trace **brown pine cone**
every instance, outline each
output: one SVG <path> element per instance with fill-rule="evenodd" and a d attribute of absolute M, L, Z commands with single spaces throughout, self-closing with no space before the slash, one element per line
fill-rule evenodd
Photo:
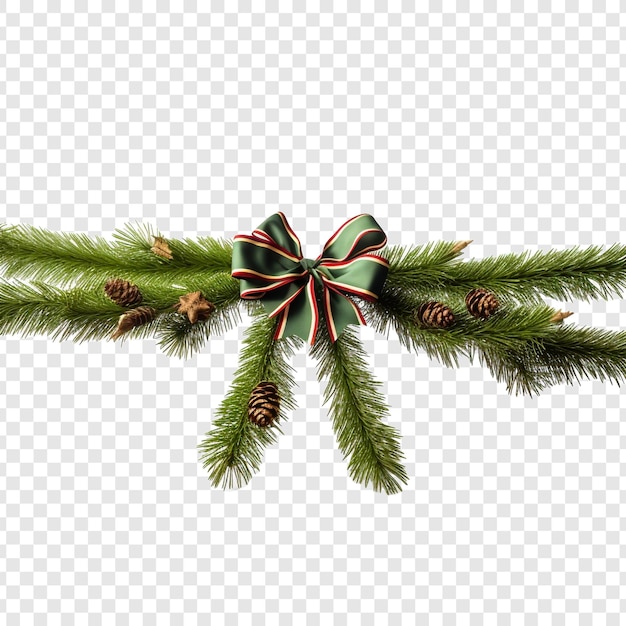
<path fill-rule="evenodd" d="M 131 307 L 139 304 L 142 300 L 142 295 L 138 287 L 126 280 L 119 278 L 112 278 L 107 281 L 104 287 L 104 291 L 109 298 L 117 304 L 124 307 Z"/>
<path fill-rule="evenodd" d="M 261 427 L 266 427 L 271 425 L 277 417 L 279 412 L 280 399 L 276 385 L 272 382 L 268 381 L 262 381 L 256 385 L 251 393 L 248 405 L 248 415 L 251 422 Z"/>
<path fill-rule="evenodd" d="M 473 316 L 480 319 L 485 319 L 492 315 L 499 308 L 499 302 L 493 293 L 481 288 L 477 288 L 469 292 L 465 297 L 465 301 L 468 312 Z"/>
<path fill-rule="evenodd" d="M 122 314 L 119 319 L 117 328 L 111 339 L 115 340 L 122 335 L 133 328 L 151 322 L 156 316 L 157 312 L 154 308 L 146 306 L 141 306 L 136 308 L 131 309 L 127 312 Z"/>
<path fill-rule="evenodd" d="M 415 313 L 415 318 L 417 322 L 425 326 L 441 328 L 446 328 L 450 326 L 454 323 L 455 317 L 451 309 L 443 303 L 434 301 L 427 301 L 420 306 Z"/>

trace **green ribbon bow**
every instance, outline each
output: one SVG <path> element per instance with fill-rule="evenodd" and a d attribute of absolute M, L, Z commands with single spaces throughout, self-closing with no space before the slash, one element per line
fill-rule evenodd
<path fill-rule="evenodd" d="M 240 297 L 246 299 L 260 299 L 269 317 L 280 316 L 274 339 L 295 334 L 313 346 L 320 318 L 320 305 L 323 310 L 331 341 L 335 341 L 348 324 L 366 324 L 360 309 L 346 294 L 352 294 L 369 301 L 377 300 L 387 276 L 389 262 L 382 257 L 368 253 L 386 245 L 387 237 L 371 215 L 359 214 L 342 225 L 326 243 L 320 256 L 314 260 L 303 258 L 300 242 L 281 211 L 267 218 L 251 235 L 238 235 L 234 237 L 232 261 L 232 276 L 240 280 Z"/>

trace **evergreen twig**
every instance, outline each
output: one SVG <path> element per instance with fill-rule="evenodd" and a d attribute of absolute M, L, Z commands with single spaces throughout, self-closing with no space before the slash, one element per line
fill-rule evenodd
<path fill-rule="evenodd" d="M 65 291 L 55 286 L 33 281 L 32 286 L 18 281 L 14 284 L 0 282 L 0 334 L 48 334 L 54 339 L 64 340 L 71 339 L 76 342 L 108 338 L 115 330 L 120 315 L 124 310 L 101 293 L 85 290 L 75 290 Z M 147 328 L 154 330 L 156 319 L 147 324 L 128 332 L 140 331 L 145 336 Z"/>
<path fill-rule="evenodd" d="M 459 367 L 459 358 L 464 356 L 471 359 L 476 348 L 491 347 L 499 352 L 516 351 L 524 344 L 550 332 L 554 325 L 550 322 L 554 309 L 545 304 L 531 306 L 517 305 L 504 301 L 501 309 L 487 320 L 477 320 L 468 313 L 462 299 L 451 297 L 445 300 L 455 314 L 455 322 L 450 328 L 434 328 L 415 325 L 415 311 L 427 298 L 410 291 L 385 286 L 376 302 L 359 302 L 368 322 L 378 332 L 388 337 L 391 329 L 395 331 L 401 344 L 408 349 L 417 352 L 422 348 L 430 358 L 436 358 L 448 367 Z"/>
<path fill-rule="evenodd" d="M 286 359 L 293 354 L 294 349 L 302 345 L 302 340 L 295 336 L 273 340 L 277 319 L 265 316 L 261 309 L 257 309 L 256 318 L 246 331 L 243 340 L 237 372 L 229 390 L 216 412 L 212 430 L 208 432 L 205 440 L 198 446 L 203 466 L 209 470 L 209 479 L 214 486 L 239 487 L 248 482 L 260 466 L 264 449 L 276 442 L 276 433 L 281 432 L 280 423 L 295 406 L 292 389 L 294 385 L 293 369 Z M 271 427 L 259 428 L 249 421 L 247 407 L 252 390 L 261 380 L 269 380 L 277 385 L 281 399 L 279 416 Z"/>
<path fill-rule="evenodd" d="M 379 254 L 389 261 L 389 267 L 386 284 L 392 287 L 396 285 L 406 286 L 408 284 L 421 288 L 438 283 L 442 280 L 447 278 L 447 272 L 442 268 L 458 257 L 469 242 L 454 242 L 441 241 L 437 242 L 429 242 L 415 247 L 395 245 L 385 247 Z"/>
<path fill-rule="evenodd" d="M 619 386 L 626 376 L 626 332 L 558 324 L 552 332 L 532 343 L 529 342 L 517 352 L 499 353 L 484 347 L 479 355 L 481 364 L 487 365 L 496 379 L 505 382 L 508 393 L 516 393 L 539 394 L 543 389 L 556 384 L 568 384 L 579 383 L 584 379 L 595 379 L 612 381 Z"/>
<path fill-rule="evenodd" d="M 217 274 L 204 282 L 202 288 L 197 284 L 192 286 L 188 285 L 190 291 L 201 290 L 205 298 L 214 304 L 217 309 L 205 320 L 191 323 L 186 315 L 171 315 L 164 319 L 160 325 L 158 333 L 160 340 L 159 345 L 165 354 L 182 358 L 187 358 L 201 349 L 206 342 L 211 336 L 223 334 L 236 324 L 241 321 L 240 307 L 243 301 L 240 299 L 239 282 L 223 274 Z M 176 293 L 175 300 L 182 294 L 180 288 Z M 250 306 L 247 312 L 251 312 Z"/>
<path fill-rule="evenodd" d="M 530 304 L 540 300 L 541 295 L 563 300 L 570 298 L 588 299 L 620 296 L 626 285 L 626 245 L 614 244 L 609 247 L 591 246 L 582 249 L 576 246 L 567 249 L 516 253 L 512 253 L 481 259 L 427 262 L 419 253 L 409 250 L 402 254 L 394 250 L 386 285 L 390 288 L 408 289 L 437 296 L 445 294 L 463 296 L 471 289 L 481 287 L 505 297 L 513 298 Z"/>
<path fill-rule="evenodd" d="M 115 242 L 110 242 L 99 236 L 94 237 L 81 233 L 56 232 L 26 224 L 11 225 L 3 224 L 0 230 L 0 265 L 6 277 L 20 277 L 68 286 L 75 281 L 76 286 L 93 287 L 113 276 L 139 283 L 161 285 L 167 280 L 171 283 L 186 285 L 198 284 L 211 275 L 221 273 L 230 276 L 232 255 L 232 242 L 208 237 L 201 238 L 196 242 L 189 240 L 167 240 L 175 258 L 166 260 L 152 252 L 153 236 L 159 234 L 148 224 L 127 223 L 123 229 L 117 229 L 113 235 Z"/>
<path fill-rule="evenodd" d="M 9 283 L 0 281 L 0 334 L 49 334 L 53 339 L 77 341 L 109 339 L 117 325 L 120 315 L 129 310 L 116 304 L 106 296 L 102 287 L 94 288 L 77 287 L 68 290 L 34 280 L 30 285 L 20 281 Z M 128 339 L 146 338 L 156 334 L 161 337 L 160 347 L 169 355 L 186 356 L 199 349 L 211 334 L 224 332 L 240 319 L 238 285 L 228 280 L 217 276 L 208 282 L 207 296 L 217 307 L 207 320 L 191 324 L 187 317 L 174 311 L 171 307 L 185 291 L 169 287 L 139 286 L 143 297 L 142 304 L 157 309 L 158 315 L 152 322 L 130 329 L 117 340 L 121 343 Z"/>
<path fill-rule="evenodd" d="M 174 258 L 165 260 L 160 259 L 160 263 L 170 271 L 187 267 L 202 270 L 209 273 L 221 272 L 230 274 L 231 270 L 233 241 L 222 238 L 205 237 L 199 237 L 195 240 L 189 238 L 179 239 L 166 239 Z M 151 250 L 154 236 L 163 236 L 149 224 L 138 222 L 136 223 L 127 223 L 112 234 L 117 246 L 133 252 L 139 250 L 144 251 L 146 260 L 155 256 Z M 147 269 L 152 269 L 152 265 L 148 264 Z"/>
<path fill-rule="evenodd" d="M 370 482 L 375 491 L 383 490 L 389 494 L 399 492 L 402 484 L 409 481 L 402 461 L 403 455 L 400 445 L 400 436 L 394 428 L 382 420 L 388 417 L 389 410 L 384 398 L 377 388 L 380 384 L 369 371 L 364 350 L 353 326 L 347 326 L 335 342 L 331 343 L 325 324 L 321 322 L 315 342 L 309 353 L 318 359 L 317 373 L 320 380 L 327 378 L 323 401 L 328 404 L 339 447 L 345 456 L 349 458 L 348 470 L 352 479 L 366 487 Z"/>
<path fill-rule="evenodd" d="M 476 354 L 481 364 L 487 366 L 497 381 L 506 383 L 507 391 L 532 395 L 551 385 L 590 377 L 617 381 L 626 377 L 626 331 L 615 332 L 551 322 L 555 310 L 544 303 L 533 305 L 517 305 L 504 299 L 502 308 L 486 320 L 475 319 L 466 311 L 463 299 L 451 295 L 447 301 L 454 311 L 456 321 L 450 328 L 436 328 L 422 327 L 415 324 L 414 313 L 424 299 L 411 292 L 398 290 L 385 286 L 377 302 L 364 302 L 360 304 L 370 324 L 379 332 L 388 334 L 393 328 L 403 346 L 412 351 L 423 349 L 429 357 L 436 358 L 449 367 L 458 367 L 460 357 L 467 357 L 471 362 Z"/>

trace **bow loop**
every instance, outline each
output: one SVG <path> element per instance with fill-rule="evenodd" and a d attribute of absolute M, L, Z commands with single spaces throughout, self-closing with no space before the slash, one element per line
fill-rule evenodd
<path fill-rule="evenodd" d="M 323 264 L 326 260 L 335 261 L 341 261 L 351 259 L 370 251 L 376 250 L 384 246 L 387 240 L 386 236 L 372 216 L 367 214 L 361 214 L 352 218 L 336 231 L 324 246 L 322 254 L 318 258 Z"/>
<path fill-rule="evenodd" d="M 302 258 L 302 253 L 300 241 L 289 225 L 283 213 L 279 212 L 269 217 L 253 232 L 253 236 L 268 239 L 275 247 L 279 248 L 297 258 Z"/>
<path fill-rule="evenodd" d="M 318 258 L 314 260 L 303 258 L 300 242 L 282 212 L 269 216 L 251 235 L 236 235 L 233 242 L 232 276 L 240 280 L 240 296 L 245 299 L 260 299 L 269 317 L 280 316 L 274 338 L 297 335 L 312 345 L 316 336 L 322 308 L 331 339 L 335 341 L 348 324 L 366 324 L 365 320 L 359 308 L 346 294 L 355 295 L 372 302 L 378 298 L 387 276 L 389 264 L 383 257 L 368 253 L 383 247 L 388 239 L 372 216 L 365 214 L 357 215 L 346 222 L 327 242 Z"/>

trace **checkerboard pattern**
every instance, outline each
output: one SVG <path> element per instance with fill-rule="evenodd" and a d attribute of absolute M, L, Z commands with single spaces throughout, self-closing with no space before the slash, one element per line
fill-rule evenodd
<path fill-rule="evenodd" d="M 365 328 L 360 333 L 391 406 L 391 422 L 401 430 L 410 485 L 392 497 L 353 484 L 335 441 L 313 364 L 304 351 L 295 357 L 298 407 L 258 474 L 240 491 L 211 488 L 196 451 L 235 372 L 244 325 L 212 339 L 203 352 L 186 361 L 162 355 L 154 340 L 73 344 L 40 337 L 0 336 L 0 622 L 8 625 L 331 624 L 395 625 L 617 625 L 626 611 L 626 455 L 626 390 L 597 380 L 555 387 L 537 398 L 512 396 L 475 362 L 451 370 Z M 0 219 L 107 237 L 127 221 L 148 221 L 169 237 L 224 236 L 250 231 L 271 213 L 282 209 L 303 241 L 305 256 L 315 257 L 332 231 L 357 212 L 373 213 L 394 245 L 473 238 L 465 258 L 625 240 L 626 18 L 618 3 L 412 2 L 42 2 L 4 2 L 0 17 Z M 565 322 L 614 328 L 626 327 L 626 300 L 557 303 L 576 314 Z"/>

